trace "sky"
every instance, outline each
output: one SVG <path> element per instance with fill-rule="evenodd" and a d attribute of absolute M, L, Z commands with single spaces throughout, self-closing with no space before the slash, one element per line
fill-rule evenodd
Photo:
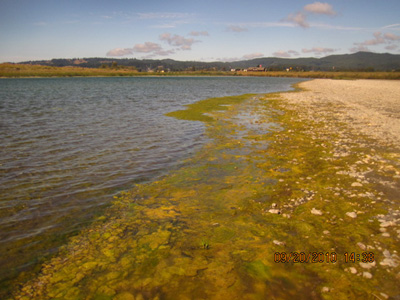
<path fill-rule="evenodd" d="M 74 58 L 97 57 L 151 59 L 165 59 L 207 61 L 231 61 L 264 57 L 283 57 L 287 58 L 310 57 L 320 57 L 336 54 L 348 54 L 360 51 L 400 54 L 400 0 L 340 0 L 336 1 L 270 0 L 113 0 L 0 0 L 0 62 L 18 62 L 32 60 L 49 60 L 55 58 Z"/>

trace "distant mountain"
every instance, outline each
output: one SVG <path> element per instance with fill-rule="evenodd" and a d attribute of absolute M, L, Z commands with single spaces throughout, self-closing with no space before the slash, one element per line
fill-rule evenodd
<path fill-rule="evenodd" d="M 96 68 L 118 66 L 134 67 L 140 71 L 156 70 L 160 69 L 174 71 L 197 70 L 221 70 L 244 69 L 261 65 L 268 70 L 283 70 L 290 68 L 307 71 L 311 70 L 320 71 L 384 71 L 400 71 L 400 55 L 396 55 L 385 53 L 358 52 L 353 54 L 335 55 L 328 56 L 321 58 L 280 58 L 272 57 L 230 62 L 210 62 L 188 61 L 176 61 L 171 59 L 155 60 L 146 59 L 142 60 L 136 59 L 87 58 L 79 59 L 55 59 L 44 61 L 32 61 L 20 62 L 24 64 L 30 64 L 54 66 L 78 66 L 92 68 Z"/>
<path fill-rule="evenodd" d="M 386 53 L 382 54 L 367 52 L 359 52 L 354 54 L 334 55 L 328 56 L 321 58 L 298 58 L 294 59 L 280 58 L 259 58 L 251 60 L 232 63 L 235 68 L 247 68 L 249 64 L 252 65 L 262 65 L 267 68 L 272 69 L 283 69 L 291 67 L 295 69 L 323 71 L 330 71 L 335 70 L 339 71 L 356 70 L 366 71 L 370 70 L 381 71 L 385 71 L 400 70 L 400 55 L 395 55 Z"/>

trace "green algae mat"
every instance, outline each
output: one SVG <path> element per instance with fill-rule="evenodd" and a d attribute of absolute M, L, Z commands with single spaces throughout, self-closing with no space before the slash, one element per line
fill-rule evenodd
<path fill-rule="evenodd" d="M 344 124 L 337 122 L 329 112 L 341 108 L 321 107 L 314 111 L 288 106 L 279 94 L 268 94 L 208 99 L 189 106 L 186 110 L 170 113 L 172 117 L 205 122 L 208 139 L 202 150 L 186 161 L 183 167 L 155 182 L 139 185 L 115 198 L 112 207 L 92 225 L 70 240 L 51 261 L 43 265 L 40 274 L 15 291 L 14 299 L 296 299 L 396 299 L 400 298 L 399 231 L 398 189 L 400 178 L 400 152 L 396 148 L 385 145 L 354 132 Z"/>

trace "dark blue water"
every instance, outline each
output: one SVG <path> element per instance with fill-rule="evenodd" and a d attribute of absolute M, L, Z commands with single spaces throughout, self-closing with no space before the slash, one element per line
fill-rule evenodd
<path fill-rule="evenodd" d="M 167 112 L 182 109 L 182 105 L 208 98 L 249 93 L 264 93 L 288 90 L 292 84 L 301 80 L 285 78 L 229 77 L 147 77 L 143 78 L 63 78 L 41 79 L 0 79 L 0 267 L 0 280 L 5 277 L 35 263 L 44 255 L 54 250 L 61 243 L 56 239 L 80 229 L 92 219 L 94 214 L 112 201 L 112 196 L 124 189 L 129 189 L 136 183 L 152 180 L 179 166 L 181 161 L 204 144 L 203 123 L 178 120 L 164 116 Z"/>

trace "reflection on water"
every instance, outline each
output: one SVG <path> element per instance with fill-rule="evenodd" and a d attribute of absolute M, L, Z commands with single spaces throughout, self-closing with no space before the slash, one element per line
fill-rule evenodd
<path fill-rule="evenodd" d="M 248 93 L 264 93 L 288 89 L 290 85 L 300 80 L 275 78 L 65 78 L 61 79 L 17 79 L 0 81 L 0 263 L 0 280 L 11 274 L 11 270 L 19 271 L 23 267 L 34 263 L 42 256 L 52 251 L 63 241 L 56 240 L 82 228 L 105 205 L 109 203 L 117 192 L 130 187 L 135 183 L 153 179 L 178 165 L 179 161 L 194 152 L 204 141 L 202 123 L 177 120 L 165 117 L 165 113 L 179 109 L 181 105 L 192 103 L 205 98 Z"/>

